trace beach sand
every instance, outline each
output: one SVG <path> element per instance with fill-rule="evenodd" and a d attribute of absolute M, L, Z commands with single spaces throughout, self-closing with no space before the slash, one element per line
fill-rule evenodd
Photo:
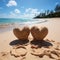
<path fill-rule="evenodd" d="M 18 44 L 19 42 L 19 41 L 15 36 L 13 33 L 13 30 L 0 33 L 0 60 L 60 60 L 60 18 L 52 18 L 48 19 L 44 19 L 48 21 L 43 23 L 37 24 L 35 24 L 31 26 L 29 26 L 31 29 L 32 26 L 36 26 L 40 28 L 42 26 L 44 26 L 48 28 L 48 34 L 44 39 L 44 41 L 39 43 L 38 41 L 35 47 L 32 45 L 35 45 L 33 44 L 37 42 L 32 43 L 31 42 L 33 41 L 31 41 L 33 37 L 30 35 L 29 38 L 30 42 L 26 42 L 26 46 L 24 42 L 24 44 L 22 44 L 22 46 Z M 40 47 L 36 47 L 38 44 L 38 42 L 41 46 Z M 23 55 L 20 55 L 21 53 Z M 19 53 L 20 51 L 20 54 Z"/>

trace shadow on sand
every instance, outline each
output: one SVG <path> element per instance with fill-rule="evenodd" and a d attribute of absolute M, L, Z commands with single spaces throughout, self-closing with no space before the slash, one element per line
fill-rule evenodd
<path fill-rule="evenodd" d="M 43 40 L 34 40 L 29 43 L 36 46 L 37 44 L 38 46 L 39 47 L 46 47 L 53 46 L 53 44 L 47 41 Z"/>
<path fill-rule="evenodd" d="M 38 47 L 46 47 L 53 46 L 53 44 L 47 41 L 43 40 L 33 40 L 29 43 L 32 45 L 36 45 L 34 46 L 38 45 Z M 12 41 L 8 44 L 12 46 L 17 45 L 27 45 L 29 42 L 29 40 L 19 40 L 17 39 Z"/>
<path fill-rule="evenodd" d="M 20 40 L 16 39 L 16 40 L 11 41 L 9 45 L 13 46 L 14 45 L 24 45 L 28 43 L 30 41 L 28 40 Z"/>

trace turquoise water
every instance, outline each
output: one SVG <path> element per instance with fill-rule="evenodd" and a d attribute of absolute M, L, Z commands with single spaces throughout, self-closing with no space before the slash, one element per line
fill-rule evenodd
<path fill-rule="evenodd" d="M 38 23 L 41 22 L 39 23 L 44 22 L 47 20 L 42 20 L 30 19 L 26 19 L 14 18 L 0 18 L 0 24 L 11 24 L 15 23 L 16 24 L 31 24 Z"/>
<path fill-rule="evenodd" d="M 30 21 L 30 19 L 22 19 L 10 18 L 0 18 L 0 24 L 9 23 L 21 23 Z"/>

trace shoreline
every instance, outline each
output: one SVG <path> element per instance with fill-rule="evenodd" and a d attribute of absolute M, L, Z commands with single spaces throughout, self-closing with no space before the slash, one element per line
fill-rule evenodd
<path fill-rule="evenodd" d="M 10 23 L 0 24 L 0 33 L 7 31 L 13 30 L 15 28 L 21 28 L 25 26 L 29 26 L 29 27 L 34 25 L 43 23 L 47 22 L 47 20 L 41 19 L 33 19 L 32 18 L 33 22 L 32 21 L 28 22 L 24 22 L 20 23 L 22 22 L 18 23 Z"/>

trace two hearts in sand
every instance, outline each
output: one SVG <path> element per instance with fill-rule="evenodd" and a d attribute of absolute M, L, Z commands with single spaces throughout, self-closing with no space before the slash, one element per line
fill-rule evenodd
<path fill-rule="evenodd" d="M 32 35 L 35 40 L 43 40 L 46 36 L 48 33 L 48 29 L 45 27 L 41 27 L 39 30 L 39 28 L 34 26 L 34 28 L 33 26 L 30 30 L 28 27 L 25 27 L 21 30 L 18 28 L 13 29 L 13 32 L 16 37 L 21 40 L 27 40 L 30 33 L 30 31 Z"/>

